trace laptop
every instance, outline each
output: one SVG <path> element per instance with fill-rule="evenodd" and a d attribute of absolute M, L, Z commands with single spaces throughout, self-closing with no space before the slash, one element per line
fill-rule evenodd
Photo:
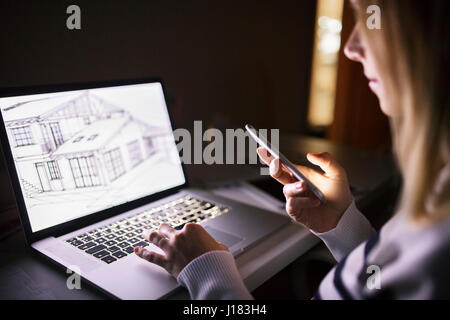
<path fill-rule="evenodd" d="M 157 78 L 136 80 L 6 89 L 0 90 L 0 136 L 27 243 L 40 253 L 66 268 L 79 272 L 83 278 L 113 297 L 121 299 L 157 299 L 165 297 L 178 287 L 177 281 L 162 268 L 137 257 L 133 252 L 134 246 L 143 246 L 161 253 L 160 249 L 141 238 L 144 229 L 157 230 L 161 223 L 168 223 L 178 229 L 189 223 L 199 223 L 215 238 L 226 245 L 233 255 L 237 256 L 290 221 L 287 217 L 217 196 L 207 190 L 190 188 L 188 184 L 177 148 L 161 81 Z"/>

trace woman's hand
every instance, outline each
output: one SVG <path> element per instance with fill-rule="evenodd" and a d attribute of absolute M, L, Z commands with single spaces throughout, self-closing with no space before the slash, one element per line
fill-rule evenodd
<path fill-rule="evenodd" d="M 167 224 L 161 224 L 158 231 L 151 232 L 147 230 L 143 232 L 143 237 L 148 241 L 160 248 L 164 251 L 164 255 L 146 249 L 141 247 L 136 247 L 134 250 L 138 256 L 152 263 L 159 265 L 169 272 L 173 277 L 177 278 L 179 274 L 187 264 L 199 256 L 210 251 L 221 250 L 228 251 L 227 247 L 210 236 L 206 230 L 202 226 L 192 223 L 187 223 L 182 230 L 176 230 Z"/>
<path fill-rule="evenodd" d="M 279 159 L 275 159 L 263 148 L 258 148 L 258 154 L 265 163 L 270 166 L 270 175 L 284 185 L 283 192 L 286 198 L 286 211 L 294 220 L 304 225 L 315 232 L 320 233 L 326 232 L 335 228 L 342 216 L 353 200 L 345 170 L 327 153 L 315 154 L 308 154 L 307 158 L 311 163 L 320 167 L 325 172 L 322 173 L 310 168 L 302 166 L 296 166 L 305 176 L 309 180 L 322 192 L 327 200 L 325 204 L 321 204 L 319 199 L 309 190 L 304 182 L 299 182 L 281 163 Z"/>

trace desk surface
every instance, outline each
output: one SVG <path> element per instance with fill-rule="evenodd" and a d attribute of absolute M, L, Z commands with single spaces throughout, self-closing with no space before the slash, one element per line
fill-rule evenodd
<path fill-rule="evenodd" d="M 63 269 L 55 265 L 26 246 L 21 231 L 0 242 L 0 298 L 15 299 L 104 299 L 109 297 L 82 280 L 82 290 L 68 290 L 66 285 L 67 275 Z M 395 166 L 390 156 L 333 144 L 326 140 L 306 137 L 283 137 L 280 148 L 293 162 L 306 164 L 304 156 L 306 152 L 319 152 L 328 151 L 341 163 L 348 173 L 350 183 L 359 195 L 357 199 L 364 206 L 370 206 L 377 198 L 373 196 L 390 181 L 395 171 Z M 291 224 L 272 235 L 242 255 L 237 260 L 237 264 L 247 286 L 252 291 L 316 244 L 319 241 L 306 230 L 295 224 Z M 259 166 L 216 166 L 192 166 L 187 168 L 188 178 L 197 186 L 214 183 L 236 180 L 254 179 L 259 177 Z M 185 289 L 178 289 L 169 298 L 177 299 L 188 297 Z M 208 180 L 203 179 L 208 176 Z"/>

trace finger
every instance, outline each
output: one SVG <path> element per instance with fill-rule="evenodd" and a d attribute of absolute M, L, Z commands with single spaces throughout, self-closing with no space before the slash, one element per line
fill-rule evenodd
<path fill-rule="evenodd" d="M 271 176 L 278 181 L 283 184 L 283 185 L 292 183 L 297 181 L 297 180 L 281 163 L 280 159 L 275 159 L 271 161 L 269 169 L 270 173 Z"/>
<path fill-rule="evenodd" d="M 175 235 L 177 231 L 168 224 L 166 223 L 162 223 L 159 228 L 159 232 L 168 238 L 170 238 L 174 235 Z"/>
<path fill-rule="evenodd" d="M 207 241 L 213 240 L 217 242 L 212 235 L 199 224 L 197 223 L 187 223 L 184 227 L 182 231 L 178 233 L 179 239 L 183 239 L 183 237 L 186 241 L 188 239 L 201 238 L 204 240 L 209 240 Z"/>
<path fill-rule="evenodd" d="M 168 248 L 168 240 L 163 234 L 154 231 L 152 232 L 149 230 L 145 230 L 143 233 L 143 237 L 148 241 L 152 243 L 160 248 L 164 250 Z"/>
<path fill-rule="evenodd" d="M 185 235 L 186 239 L 184 240 L 197 238 L 198 239 L 202 239 L 203 243 L 209 243 L 214 242 L 218 244 L 218 245 L 222 247 L 222 250 L 228 250 L 228 247 L 214 238 L 211 234 L 200 225 L 196 223 L 187 223 L 184 228 L 183 231 L 185 233 L 180 233 L 177 235 L 181 236 Z"/>
<path fill-rule="evenodd" d="M 275 158 L 264 148 L 261 147 L 257 149 L 257 152 L 262 161 L 268 165 L 269 165 L 269 168 L 271 176 L 281 183 L 284 184 L 295 182 L 296 180 L 288 170 L 283 166 L 278 158 Z"/>
<path fill-rule="evenodd" d="M 329 153 L 325 152 L 325 153 L 316 154 L 312 154 L 312 153 L 307 154 L 307 158 L 311 163 L 320 167 L 325 173 L 325 174 L 331 178 L 342 176 L 345 172 L 345 171 L 342 166 L 341 167 L 338 163 Z"/>
<path fill-rule="evenodd" d="M 258 155 L 260 158 L 266 165 L 270 165 L 270 162 L 275 158 L 267 151 L 268 150 L 262 147 L 259 147 L 257 150 Z"/>
<path fill-rule="evenodd" d="M 317 207 L 321 204 L 319 199 L 312 197 L 289 197 L 286 202 L 286 210 L 289 215 L 295 215 L 301 212 L 301 210 L 305 209 L 309 209 Z"/>
<path fill-rule="evenodd" d="M 141 258 L 164 268 L 166 268 L 167 264 L 167 259 L 166 261 L 165 256 L 160 254 L 153 251 L 150 251 L 144 248 L 140 247 L 136 247 L 135 249 L 134 247 L 134 252 Z"/>
<path fill-rule="evenodd" d="M 195 232 L 202 232 L 208 234 L 209 234 L 202 226 L 196 223 L 188 222 L 190 223 L 186 223 L 183 229 L 183 231 L 188 233 Z"/>
<path fill-rule="evenodd" d="M 219 245 L 223 247 L 223 249 L 228 251 L 229 249 L 226 245 L 221 242 L 216 240 L 216 241 Z"/>
<path fill-rule="evenodd" d="M 304 196 L 305 194 L 308 190 L 307 186 L 305 182 L 294 182 L 296 183 L 286 184 L 283 188 L 283 192 L 286 197 L 295 197 Z"/>

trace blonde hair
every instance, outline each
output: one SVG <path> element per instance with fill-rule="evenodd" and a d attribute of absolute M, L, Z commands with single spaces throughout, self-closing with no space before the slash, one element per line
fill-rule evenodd
<path fill-rule="evenodd" d="M 359 0 L 357 7 L 357 19 L 360 24 L 363 39 L 375 57 L 375 63 L 384 85 L 388 102 L 398 115 L 391 117 L 391 124 L 394 152 L 403 177 L 403 185 L 398 210 L 407 213 L 415 222 L 435 222 L 450 215 L 450 196 L 448 186 L 443 191 L 435 189 L 441 170 L 450 163 L 450 34 L 448 15 L 450 8 L 450 0 L 412 0 L 408 1 L 396 0 Z M 365 24 L 368 17 L 366 10 L 370 5 L 378 5 L 381 10 L 381 29 L 368 29 Z"/>

